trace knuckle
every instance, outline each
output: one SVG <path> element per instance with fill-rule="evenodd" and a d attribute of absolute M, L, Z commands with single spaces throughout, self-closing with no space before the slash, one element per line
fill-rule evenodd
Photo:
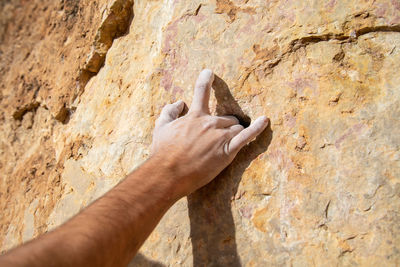
<path fill-rule="evenodd" d="M 229 158 L 231 153 L 229 145 L 229 142 L 225 142 L 227 143 L 224 143 L 219 157 L 223 159 L 224 158 Z"/>
<path fill-rule="evenodd" d="M 206 130 L 208 130 L 216 127 L 217 123 L 215 119 L 209 118 L 207 118 L 203 123 L 203 128 Z"/>
<path fill-rule="evenodd" d="M 229 119 L 236 124 L 239 124 L 239 120 L 234 116 L 227 116 L 228 120 Z"/>
<path fill-rule="evenodd" d="M 224 132 L 222 135 L 225 140 L 227 140 L 231 139 L 231 133 L 227 132 Z"/>
<path fill-rule="evenodd" d="M 204 130 L 208 130 L 212 128 L 213 128 L 212 122 L 204 122 L 203 124 L 203 128 Z"/>
<path fill-rule="evenodd" d="M 223 146 L 223 154 L 222 152 L 223 156 L 229 156 L 229 148 L 228 143 L 225 143 Z"/>
<path fill-rule="evenodd" d="M 229 130 L 223 129 L 218 129 L 217 133 L 218 139 L 222 141 L 223 142 L 227 142 L 225 141 L 230 139 L 230 134 Z"/>
<path fill-rule="evenodd" d="M 199 117 L 204 114 L 203 113 L 201 110 L 193 109 L 188 113 L 191 117 L 192 115 L 194 118 Z"/>

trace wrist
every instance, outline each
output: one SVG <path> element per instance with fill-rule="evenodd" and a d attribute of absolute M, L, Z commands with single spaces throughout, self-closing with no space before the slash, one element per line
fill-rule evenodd
<path fill-rule="evenodd" d="M 161 190 L 165 193 L 165 197 L 172 200 L 174 202 L 187 195 L 185 188 L 187 180 L 185 175 L 182 170 L 182 160 L 180 160 L 174 155 L 170 153 L 163 153 L 159 151 L 151 156 L 145 163 L 145 168 L 150 169 L 155 181 L 156 186 L 159 186 Z"/>

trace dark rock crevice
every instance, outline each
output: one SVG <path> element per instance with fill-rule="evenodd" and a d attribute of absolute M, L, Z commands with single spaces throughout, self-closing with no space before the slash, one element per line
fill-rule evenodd
<path fill-rule="evenodd" d="M 17 109 L 13 114 L 13 118 L 16 120 L 17 120 L 21 121 L 26 113 L 31 112 L 35 112 L 38 108 L 40 105 L 40 103 L 35 101 L 33 102 L 28 104 L 24 106 Z"/>
<path fill-rule="evenodd" d="M 315 44 L 320 42 L 324 42 L 335 41 L 341 44 L 346 43 L 357 42 L 359 37 L 370 33 L 389 32 L 400 33 L 400 23 L 395 25 L 387 25 L 373 26 L 363 27 L 354 30 L 349 33 L 351 34 L 339 33 L 328 33 L 320 35 L 310 35 L 295 39 L 289 42 L 289 44 L 285 50 L 276 57 L 271 59 L 270 57 L 264 58 L 256 58 L 254 66 L 245 73 L 247 73 L 239 83 L 239 87 L 242 87 L 252 72 L 262 67 L 267 74 L 271 73 L 276 66 L 284 59 L 291 54 L 297 52 L 301 48 L 307 47 L 308 45 Z"/>
<path fill-rule="evenodd" d="M 102 21 L 95 38 L 91 53 L 89 55 L 85 65 L 80 74 L 79 78 L 80 94 L 82 94 L 85 86 L 90 79 L 97 74 L 104 64 L 107 53 L 111 47 L 114 40 L 126 34 L 133 18 L 133 0 L 124 1 L 122 0 L 117 0 L 112 5 L 109 10 L 106 18 Z"/>

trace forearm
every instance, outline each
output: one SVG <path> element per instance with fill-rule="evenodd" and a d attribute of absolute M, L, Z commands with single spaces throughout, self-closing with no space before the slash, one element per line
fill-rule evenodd
<path fill-rule="evenodd" d="M 0 260 L 1 265 L 7 261 L 12 265 L 41 266 L 48 265 L 61 266 L 86 266 L 90 265 L 99 266 L 109 266 L 126 265 L 143 243 L 165 213 L 179 197 L 173 185 L 174 173 L 163 160 L 153 157 L 132 173 L 122 182 L 104 196 L 91 205 L 64 225 L 53 231 L 13 251 Z"/>

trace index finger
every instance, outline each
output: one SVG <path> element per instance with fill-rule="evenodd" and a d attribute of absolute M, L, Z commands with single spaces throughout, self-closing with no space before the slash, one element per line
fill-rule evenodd
<path fill-rule="evenodd" d="M 200 73 L 195 85 L 194 94 L 193 100 L 189 111 L 198 111 L 206 113 L 209 113 L 209 106 L 210 92 L 212 84 L 214 79 L 214 75 L 212 71 L 209 69 L 205 69 Z"/>

